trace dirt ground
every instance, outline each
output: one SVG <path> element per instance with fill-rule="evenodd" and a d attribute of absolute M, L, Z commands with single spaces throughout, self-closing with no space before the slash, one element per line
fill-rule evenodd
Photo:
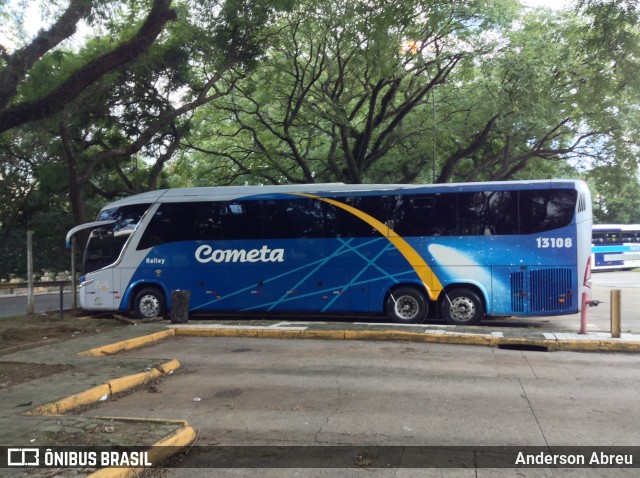
<path fill-rule="evenodd" d="M 8 317 L 0 319 L 0 357 L 23 350 L 91 335 L 103 333 L 118 328 L 130 326 L 138 322 L 119 315 L 79 316 L 73 313 L 65 313 L 63 320 L 57 313 L 52 315 L 44 314 L 40 315 Z M 14 362 L 5 362 L 0 359 L 0 390 L 13 385 L 64 371 L 66 367 L 62 366 Z M 279 321 L 275 320 L 223 319 L 205 320 L 206 323 L 219 323 L 249 325 L 270 325 Z"/>
<path fill-rule="evenodd" d="M 55 317 L 44 315 L 19 316 L 0 319 L 0 357 L 22 350 L 38 347 L 43 345 L 65 341 L 83 336 L 97 334 L 129 325 L 113 318 L 77 317 L 71 314 L 65 314 L 63 321 L 58 314 Z M 0 390 L 14 385 L 67 370 L 69 366 L 59 365 L 50 365 L 0 361 Z"/>

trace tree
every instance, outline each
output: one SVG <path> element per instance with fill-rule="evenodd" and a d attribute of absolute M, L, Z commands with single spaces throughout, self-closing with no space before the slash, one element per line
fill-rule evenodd
<path fill-rule="evenodd" d="M 492 2 L 490 9 L 485 2 L 415 1 L 388 4 L 364 2 L 326 2 L 319 6 L 306 1 L 280 22 L 281 34 L 275 38 L 262 66 L 236 87 L 234 95 L 215 102 L 199 120 L 200 135 L 194 135 L 189 145 L 201 154 L 210 156 L 230 182 L 242 178 L 259 177 L 269 182 L 308 182 L 334 180 L 357 183 L 379 179 L 375 166 L 394 157 L 400 160 L 392 179 L 404 179 L 403 147 L 408 140 L 424 134 L 424 121 L 413 122 L 413 113 L 430 104 L 430 96 L 435 87 L 444 83 L 461 63 L 491 49 L 492 39 L 483 33 L 509 21 L 514 4 L 507 2 Z"/>
<path fill-rule="evenodd" d="M 93 4 L 90 0 L 71 0 L 67 9 L 49 29 L 40 31 L 35 39 L 29 44 L 11 54 L 3 53 L 3 64 L 0 73 L 0 133 L 29 122 L 45 118 L 60 111 L 96 81 L 108 73 L 135 59 L 147 51 L 163 30 L 168 21 L 176 19 L 176 12 L 171 6 L 171 0 L 154 0 L 147 15 L 133 36 L 121 42 L 114 48 L 99 54 L 74 70 L 57 79 L 49 89 L 36 97 L 21 98 L 20 88 L 29 89 L 29 83 L 40 80 L 28 75 L 45 54 L 51 51 L 63 41 L 75 33 L 78 21 L 91 15 Z"/>
<path fill-rule="evenodd" d="M 360 12 L 357 3 L 345 7 L 326 3 L 323 10 L 299 8 L 282 21 L 282 29 L 261 68 L 239 83 L 234 95 L 217 102 L 199 116 L 192 135 L 186 140 L 189 152 L 182 165 L 195 160 L 198 172 L 208 183 L 341 181 L 348 182 L 441 182 L 583 175 L 591 164 L 612 152 L 603 146 L 615 141 L 617 157 L 623 154 L 622 137 L 636 144 L 633 111 L 637 110 L 637 88 L 631 84 L 638 77 L 636 60 L 626 59 L 625 73 L 614 67 L 611 59 L 624 56 L 617 52 L 611 54 L 594 47 L 589 19 L 569 11 L 531 10 L 519 16 L 511 3 L 494 4 L 494 10 L 473 10 L 480 5 L 409 2 L 379 11 Z M 627 50 L 631 54 L 638 43 L 630 41 Z"/>
<path fill-rule="evenodd" d="M 5 55 L 0 67 L 0 75 L 10 80 L 3 91 L 4 106 L 0 108 L 0 158 L 28 165 L 29 174 L 14 180 L 23 182 L 20 191 L 47 191 L 56 197 L 67 197 L 73 219 L 69 224 L 85 222 L 94 211 L 92 197 L 110 198 L 161 186 L 163 165 L 171 158 L 181 138 L 189 129 L 189 113 L 226 92 L 226 88 L 254 64 L 268 33 L 270 18 L 277 9 L 286 7 L 288 1 L 272 2 L 235 0 L 182 3 L 172 7 L 170 1 L 155 0 L 148 5 L 132 2 L 122 11 L 118 10 L 119 2 L 89 2 L 91 13 L 80 15 L 70 6 L 46 32 L 41 32 L 28 46 Z M 101 30 L 98 36 L 88 38 L 82 46 L 72 48 L 57 41 L 73 29 L 68 26 L 81 17 L 98 13 Z M 13 228 L 33 221 L 22 207 L 14 217 L 0 218 L 0 225 L 7 238 Z M 42 156 L 31 158 L 32 153 L 43 150 Z"/>
<path fill-rule="evenodd" d="M 638 182 L 640 172 L 637 166 L 624 173 L 622 168 L 615 168 L 608 165 L 594 167 L 588 174 L 588 181 L 593 197 L 594 223 L 636 224 L 640 223 L 640 188 Z"/>
<path fill-rule="evenodd" d="M 57 50 L 42 58 L 43 53 L 51 49 L 72 32 L 72 25 L 91 11 L 84 1 L 81 13 L 70 6 L 49 30 L 41 32 L 32 43 L 7 57 L 5 66 L 0 73 L 8 81 L 1 93 L 0 132 L 37 119 L 46 119 L 42 125 L 56 139 L 52 153 L 66 160 L 69 177 L 68 185 L 75 222 L 86 221 L 83 192 L 99 165 L 109 164 L 121 181 L 119 187 L 103 193 L 108 197 L 124 191 L 129 193 L 156 187 L 163 165 L 172 155 L 183 132 L 178 118 L 224 93 L 217 89 L 217 82 L 232 69 L 245 67 L 259 51 L 259 42 L 263 40 L 258 32 L 274 8 L 259 2 L 228 1 L 222 5 L 204 1 L 189 11 L 182 5 L 180 19 L 161 36 L 161 32 L 169 20 L 177 20 L 177 10 L 170 7 L 170 0 L 154 0 L 149 11 L 134 7 L 127 16 L 111 18 L 110 27 L 121 36 L 111 36 L 118 46 L 105 50 L 103 39 L 90 40 L 80 52 Z M 141 185 L 123 169 L 123 163 L 140 154 L 154 163 L 147 170 L 148 176 Z M 57 81 L 43 92 L 41 86 L 44 70 L 61 72 Z M 9 100 L 24 97 L 16 103 Z M 211 10 L 220 12 L 212 16 Z"/>

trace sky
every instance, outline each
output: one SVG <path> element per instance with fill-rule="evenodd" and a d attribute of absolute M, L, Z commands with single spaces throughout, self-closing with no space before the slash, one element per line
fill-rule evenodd
<path fill-rule="evenodd" d="M 25 32 L 32 38 L 43 25 L 38 5 L 39 2 L 35 0 L 0 0 L 0 8 L 4 8 L 13 9 L 21 3 L 27 3 L 28 7 L 25 13 Z M 546 7 L 556 9 L 560 9 L 571 5 L 574 0 L 520 0 L 524 5 L 532 7 Z M 0 44 L 10 49 L 14 48 L 15 42 L 0 25 Z"/>
<path fill-rule="evenodd" d="M 561 9 L 569 6 L 575 3 L 570 0 L 520 0 L 524 5 L 534 7 L 545 7 L 553 9 Z"/>

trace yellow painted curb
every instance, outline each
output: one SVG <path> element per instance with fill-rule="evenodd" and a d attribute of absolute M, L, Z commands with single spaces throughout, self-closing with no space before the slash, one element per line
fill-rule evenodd
<path fill-rule="evenodd" d="M 177 360 L 173 359 L 170 361 L 162 364 L 148 371 L 113 379 L 104 384 L 99 385 L 61 399 L 57 401 L 40 406 L 30 411 L 26 412 L 27 415 L 56 415 L 65 413 L 75 408 L 99 402 L 104 397 L 110 397 L 111 395 L 125 391 L 147 382 L 162 375 L 179 368 L 180 364 Z"/>
<path fill-rule="evenodd" d="M 118 378 L 109 381 L 106 385 L 109 385 L 111 394 L 119 393 L 136 387 L 170 372 L 180 367 L 180 363 L 175 359 L 171 360 L 147 371 Z"/>
<path fill-rule="evenodd" d="M 238 337 L 261 338 L 303 338 L 303 331 L 299 330 L 275 329 L 260 329 L 256 328 L 252 329 L 238 328 L 175 328 L 175 336 L 210 337 Z"/>
<path fill-rule="evenodd" d="M 281 329 L 260 329 L 258 336 L 262 338 L 271 338 L 294 339 L 301 339 L 303 334 L 301 330 Z"/>
<path fill-rule="evenodd" d="M 175 336 L 210 337 L 238 337 L 261 338 L 296 339 L 355 340 L 397 340 L 430 343 L 468 345 L 478 345 L 492 347 L 503 345 L 516 345 L 545 347 L 550 351 L 587 351 L 640 352 L 640 342 L 618 342 L 614 339 L 610 340 L 568 340 L 507 337 L 499 337 L 479 334 L 412 332 L 393 330 L 313 330 L 246 328 L 183 328 L 177 327 L 147 335 L 99 347 L 80 353 L 85 356 L 106 356 L 148 345 Z"/>
<path fill-rule="evenodd" d="M 177 433 L 162 440 L 154 445 L 158 449 L 153 449 L 151 456 L 152 463 L 161 463 L 170 457 L 175 454 L 175 448 L 184 448 L 194 442 L 197 436 L 195 430 L 185 421 L 182 429 Z"/>
<path fill-rule="evenodd" d="M 148 456 L 151 463 L 156 464 L 161 463 L 167 459 L 188 446 L 195 441 L 197 435 L 194 429 L 185 421 L 180 421 L 181 427 L 176 433 L 169 436 L 156 443 L 149 449 Z M 132 478 L 137 477 L 146 469 L 141 466 L 136 468 L 104 468 L 91 473 L 87 478 Z M 142 420 L 145 421 L 159 421 L 157 420 Z"/>
<path fill-rule="evenodd" d="M 581 351 L 604 352 L 640 352 L 640 342 L 630 342 L 616 341 L 616 339 L 606 340 L 599 339 L 601 340 L 587 340 L 589 341 L 576 340 L 558 341 L 558 350 L 567 351 Z"/>
<path fill-rule="evenodd" d="M 175 329 L 168 329 L 166 330 L 118 342 L 95 348 L 79 353 L 82 356 L 99 356 L 112 355 L 121 352 L 137 348 L 169 338 L 175 335 Z"/>
<path fill-rule="evenodd" d="M 160 365 L 156 367 L 159 370 L 164 374 L 168 374 L 170 372 L 174 371 L 180 367 L 181 366 L 180 362 L 177 359 L 173 359 Z"/>
<path fill-rule="evenodd" d="M 345 339 L 345 330 L 312 330 L 307 329 L 307 330 L 302 331 L 301 338 L 308 339 L 318 339 L 341 340 Z"/>
<path fill-rule="evenodd" d="M 174 331 L 176 336 L 212 337 L 258 337 L 258 329 L 236 329 L 200 328 L 194 329 L 178 328 Z"/>
<path fill-rule="evenodd" d="M 393 330 L 318 330 L 256 329 L 212 328 L 175 328 L 175 336 L 228 337 L 270 338 L 322 339 L 327 340 L 388 340 L 459 345 L 476 345 L 492 347 L 497 347 L 502 345 L 543 347 L 550 351 L 595 351 L 640 352 L 640 342 L 616 342 L 615 339 L 609 340 L 564 340 L 540 338 L 500 337 L 476 334 L 413 332 Z"/>
<path fill-rule="evenodd" d="M 57 401 L 40 406 L 30 411 L 26 412 L 27 415 L 56 415 L 64 413 L 74 408 L 92 403 L 98 402 L 103 396 L 110 396 L 110 389 L 108 384 L 102 384 L 61 399 Z"/>

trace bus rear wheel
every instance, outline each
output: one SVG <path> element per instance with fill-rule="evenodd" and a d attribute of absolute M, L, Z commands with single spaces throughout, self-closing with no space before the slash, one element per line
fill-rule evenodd
<path fill-rule="evenodd" d="M 422 323 L 426 317 L 428 312 L 428 304 L 423 293 L 413 287 L 399 287 L 389 292 L 385 305 L 385 311 L 387 316 L 393 321 L 399 323 Z"/>
<path fill-rule="evenodd" d="M 163 316 L 165 313 L 166 302 L 163 293 L 155 287 L 148 287 L 140 290 L 136 295 L 134 301 L 134 311 L 138 319 L 149 319 Z"/>
<path fill-rule="evenodd" d="M 476 292 L 470 289 L 464 288 L 459 288 L 446 293 L 442 300 L 441 313 L 447 324 L 454 325 L 474 325 L 479 323 L 484 316 L 484 304 Z"/>

